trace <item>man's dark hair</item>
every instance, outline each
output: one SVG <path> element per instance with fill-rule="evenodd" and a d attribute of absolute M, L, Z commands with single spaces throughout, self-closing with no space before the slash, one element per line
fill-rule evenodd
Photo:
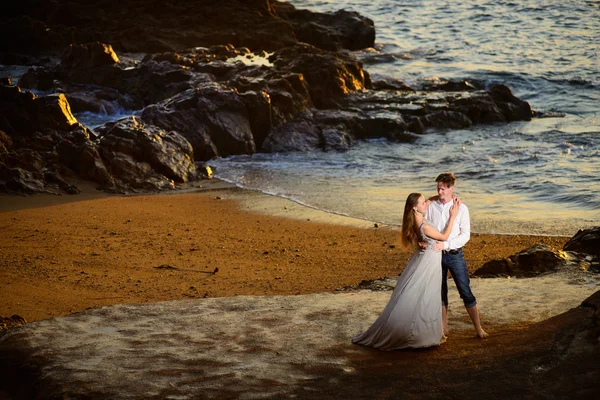
<path fill-rule="evenodd" d="M 441 173 L 436 179 L 436 183 L 440 182 L 444 183 L 447 187 L 451 187 L 455 185 L 456 179 L 456 178 L 453 173 L 449 172 L 444 172 L 446 173 Z"/>

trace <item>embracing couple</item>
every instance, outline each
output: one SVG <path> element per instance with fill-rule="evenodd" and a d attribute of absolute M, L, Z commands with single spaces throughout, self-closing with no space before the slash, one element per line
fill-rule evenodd
<path fill-rule="evenodd" d="M 412 193 L 407 198 L 404 210 L 401 234 L 402 245 L 415 247 L 415 252 L 402 273 L 388 303 L 382 313 L 369 329 L 352 337 L 353 343 L 385 350 L 438 346 L 446 340 L 448 333 L 448 298 L 447 275 L 449 269 L 479 338 L 484 338 L 488 336 L 481 326 L 476 299 L 470 288 L 470 281 L 462 249 L 470 237 L 470 221 L 468 209 L 453 193 L 456 179 L 452 173 L 442 173 L 436 179 L 438 196 L 431 201 L 427 200 L 419 193 Z"/>

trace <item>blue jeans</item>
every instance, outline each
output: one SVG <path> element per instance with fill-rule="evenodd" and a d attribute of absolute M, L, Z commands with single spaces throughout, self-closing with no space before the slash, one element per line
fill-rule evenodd
<path fill-rule="evenodd" d="M 470 288 L 470 280 L 462 249 L 459 249 L 457 254 L 442 253 L 442 302 L 446 307 L 448 304 L 448 297 L 447 274 L 449 269 L 455 283 L 466 308 L 471 308 L 477 304 L 476 299 Z"/>

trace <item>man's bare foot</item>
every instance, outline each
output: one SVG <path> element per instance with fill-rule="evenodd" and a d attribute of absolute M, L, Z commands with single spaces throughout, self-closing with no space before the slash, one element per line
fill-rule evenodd
<path fill-rule="evenodd" d="M 481 330 L 477 332 L 477 337 L 481 339 L 484 339 L 488 337 L 489 336 L 488 333 L 486 333 L 482 328 Z"/>

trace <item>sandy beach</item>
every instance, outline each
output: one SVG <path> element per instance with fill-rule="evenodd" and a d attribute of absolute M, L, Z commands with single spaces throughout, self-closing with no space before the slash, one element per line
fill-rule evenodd
<path fill-rule="evenodd" d="M 0 258 L 2 266 L 0 273 L 0 315 L 7 316 L 18 314 L 29 322 L 117 303 L 144 303 L 168 300 L 246 295 L 291 295 L 330 292 L 368 280 L 398 275 L 411 253 L 399 247 L 397 227 L 375 226 L 371 223 L 313 210 L 283 199 L 233 188 L 217 181 L 206 183 L 194 192 L 153 195 L 113 196 L 87 190 L 85 195 L 63 196 L 0 197 Z M 509 256 L 538 242 L 561 249 L 568 237 L 474 234 L 465 249 L 468 266 L 472 272 L 488 260 Z"/>
<path fill-rule="evenodd" d="M 370 326 L 388 300 L 390 291 L 336 290 L 371 280 L 398 275 L 411 253 L 398 247 L 398 229 L 314 210 L 279 198 L 229 187 L 221 182 L 206 182 L 203 188 L 161 195 L 115 196 L 91 192 L 83 196 L 0 197 L 1 316 L 19 315 L 29 322 L 3 336 L 0 371 L 0 398 L 64 395 L 88 399 L 91 393 L 104 398 L 132 399 L 151 398 L 294 398 L 298 399 L 427 398 L 460 398 L 467 392 L 478 398 L 514 398 L 530 392 L 545 398 L 562 398 L 561 391 L 587 399 L 597 388 L 594 355 L 583 341 L 568 348 L 566 364 L 555 364 L 555 336 L 559 329 L 577 329 L 590 311 L 577 306 L 600 288 L 600 276 L 574 268 L 533 278 L 472 279 L 472 286 L 480 307 L 482 322 L 490 338 L 477 340 L 454 285 L 450 280 L 450 339 L 438 348 L 415 351 L 383 352 L 350 344 L 350 336 Z M 561 249 L 568 237 L 473 234 L 464 251 L 471 271 L 491 259 L 508 256 L 539 242 Z"/>

